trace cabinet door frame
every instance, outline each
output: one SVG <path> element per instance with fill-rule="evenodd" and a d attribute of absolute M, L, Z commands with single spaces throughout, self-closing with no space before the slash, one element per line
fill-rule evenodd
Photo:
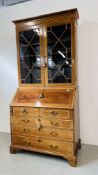
<path fill-rule="evenodd" d="M 42 54 L 44 53 L 43 50 L 44 39 L 43 34 L 43 29 L 42 25 L 31 25 L 33 26 L 26 25 L 28 26 L 24 27 L 17 28 L 16 32 L 16 36 L 17 50 L 17 58 L 18 72 L 19 85 L 20 87 L 24 87 L 29 88 L 29 87 L 40 88 L 45 86 L 44 84 L 45 80 L 44 67 L 43 68 L 42 64 L 41 65 L 40 70 L 41 68 L 41 83 L 22 83 L 21 80 L 21 71 L 20 58 L 20 54 L 19 39 L 19 32 L 31 30 L 38 27 L 40 30 L 40 39 L 39 37 L 40 43 L 39 42 L 40 46 L 40 55 L 41 63 L 42 63 L 43 59 L 44 55 Z"/>
<path fill-rule="evenodd" d="M 39 21 L 34 23 L 34 26 L 32 23 L 32 25 L 28 23 L 24 26 L 17 27 L 16 33 L 17 51 L 17 55 L 18 69 L 18 73 L 19 85 L 20 87 L 24 87 L 29 88 L 29 87 L 40 88 L 64 88 L 77 85 L 76 84 L 76 50 L 75 42 L 76 36 L 76 22 L 72 19 L 66 19 L 66 21 L 63 17 L 62 20 L 60 20 L 56 18 L 53 19 L 48 21 L 46 17 L 43 22 L 39 22 Z M 45 64 L 47 65 L 48 61 L 47 50 L 47 27 L 67 24 L 70 23 L 71 25 L 71 45 L 72 69 L 72 82 L 70 83 L 48 83 L 48 67 L 46 66 L 44 66 L 41 65 L 41 83 L 37 84 L 39 83 L 33 84 L 35 83 L 26 84 L 28 83 L 21 83 L 21 78 L 20 61 L 20 56 L 19 39 L 19 32 L 33 29 L 34 27 L 38 27 L 40 30 L 40 57 L 43 62 L 43 59 Z"/>
<path fill-rule="evenodd" d="M 44 50 L 45 54 L 45 61 L 48 65 L 48 61 L 47 48 L 47 27 L 54 26 L 62 25 L 70 23 L 71 25 L 71 50 L 72 66 L 72 82 L 70 83 L 55 83 L 51 84 L 53 83 L 48 83 L 48 67 L 49 66 L 45 67 L 45 86 L 49 88 L 53 88 L 56 87 L 54 88 L 63 87 L 67 87 L 76 85 L 76 67 L 75 60 L 76 62 L 75 57 L 76 57 L 75 48 L 76 50 L 75 44 L 76 26 L 74 21 L 72 20 L 56 21 L 58 20 L 54 21 L 53 21 L 43 25 L 44 35 L 45 51 Z"/>

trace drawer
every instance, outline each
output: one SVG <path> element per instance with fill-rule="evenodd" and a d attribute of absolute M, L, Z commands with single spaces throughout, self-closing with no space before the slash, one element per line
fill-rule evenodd
<path fill-rule="evenodd" d="M 40 118 L 36 117 L 35 119 L 35 117 L 31 117 L 27 116 L 28 117 L 20 116 L 11 116 L 11 124 L 14 125 L 28 126 L 31 125 L 33 127 L 35 127 L 39 129 L 40 130 L 42 128 L 54 128 L 69 129 L 73 129 L 73 120 L 69 120 L 57 119 L 56 120 L 54 119 L 50 120 L 49 118 Z"/>
<path fill-rule="evenodd" d="M 37 126 L 38 121 L 39 120 L 35 118 L 30 116 L 11 116 L 11 122 L 12 126 L 16 125 L 25 126 L 30 126 L 31 125 L 33 127 Z"/>
<path fill-rule="evenodd" d="M 73 154 L 74 152 L 74 148 L 73 143 L 69 142 L 61 141 L 57 141 L 50 139 L 43 139 L 32 137 L 19 137 L 21 136 L 12 135 L 12 143 L 13 145 L 17 145 L 25 147 L 31 147 L 33 149 L 45 150 L 47 151 L 59 153 L 66 154 Z"/>
<path fill-rule="evenodd" d="M 73 154 L 73 143 L 69 142 L 61 141 L 57 141 L 49 139 L 41 139 L 40 142 L 41 143 L 40 146 L 44 149 L 48 150 L 52 152 L 54 152 L 66 154 Z"/>
<path fill-rule="evenodd" d="M 43 108 L 41 109 L 40 110 L 40 116 L 43 117 L 47 117 L 58 118 L 71 119 L 72 118 L 71 111 L 70 110 L 56 109 L 51 109 L 45 108 L 47 109 Z"/>
<path fill-rule="evenodd" d="M 25 126 L 21 126 L 18 125 L 14 126 L 12 128 L 12 134 L 15 135 L 31 136 L 39 137 L 43 138 L 47 138 L 59 140 L 72 141 L 73 141 L 73 130 L 67 130 L 53 129 L 49 129 L 51 130 L 44 128 L 44 127 L 39 130 L 38 128 L 34 128 Z"/>
<path fill-rule="evenodd" d="M 46 118 L 48 119 L 40 118 L 40 122 L 42 126 L 42 127 L 51 128 L 55 128 L 68 129 L 73 129 L 73 120 L 69 120 L 59 119 L 54 119 L 54 118 L 50 120 L 51 119 Z"/>
<path fill-rule="evenodd" d="M 39 130 L 36 128 L 29 127 L 25 126 L 14 125 L 13 127 L 12 125 L 12 134 L 15 135 L 29 136 L 39 136 Z"/>
<path fill-rule="evenodd" d="M 39 114 L 39 109 L 37 108 L 23 107 L 13 107 L 13 115 L 20 115 L 33 116 L 38 116 Z"/>

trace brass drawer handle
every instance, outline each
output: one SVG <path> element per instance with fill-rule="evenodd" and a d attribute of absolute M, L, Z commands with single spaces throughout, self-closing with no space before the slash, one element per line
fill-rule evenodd
<path fill-rule="evenodd" d="M 51 115 L 55 116 L 59 114 L 59 112 L 53 111 L 51 111 Z"/>
<path fill-rule="evenodd" d="M 26 133 L 29 133 L 31 131 L 28 129 L 24 129 L 25 134 Z"/>
<path fill-rule="evenodd" d="M 50 123 L 54 126 L 58 126 L 58 122 L 52 122 Z"/>
<path fill-rule="evenodd" d="M 41 139 L 38 139 L 38 142 L 41 142 Z"/>
<path fill-rule="evenodd" d="M 55 145 L 50 145 L 51 148 L 55 150 L 59 148 L 58 147 L 57 145 L 53 146 Z"/>
<path fill-rule="evenodd" d="M 40 117 L 38 120 L 39 121 L 41 121 Z"/>
<path fill-rule="evenodd" d="M 24 114 L 28 114 L 29 112 L 29 110 L 28 112 L 25 108 L 22 112 Z"/>
<path fill-rule="evenodd" d="M 25 123 L 29 123 L 31 121 L 29 120 L 23 119 L 25 120 L 21 120 Z"/>
<path fill-rule="evenodd" d="M 24 143 L 26 146 L 30 146 L 31 144 L 31 142 L 29 142 L 25 141 Z"/>
<path fill-rule="evenodd" d="M 57 133 L 53 131 L 54 132 L 49 133 L 53 136 L 58 136 L 58 133 Z"/>
<path fill-rule="evenodd" d="M 43 125 L 40 123 L 39 124 L 38 122 L 37 127 L 39 131 L 43 128 Z"/>

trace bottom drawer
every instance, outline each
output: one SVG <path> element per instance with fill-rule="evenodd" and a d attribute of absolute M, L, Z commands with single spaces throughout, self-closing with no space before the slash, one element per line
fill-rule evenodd
<path fill-rule="evenodd" d="M 49 139 L 45 139 L 30 137 L 26 137 L 13 135 L 12 138 L 12 143 L 13 145 L 17 145 L 25 147 L 31 147 L 33 150 L 33 148 L 37 150 L 38 149 L 47 151 L 60 153 L 65 154 L 74 154 L 73 143 L 69 142 L 61 141 L 57 141 Z"/>

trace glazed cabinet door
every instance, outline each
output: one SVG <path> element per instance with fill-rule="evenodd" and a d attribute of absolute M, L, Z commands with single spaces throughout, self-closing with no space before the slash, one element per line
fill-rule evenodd
<path fill-rule="evenodd" d="M 20 85 L 27 86 L 44 86 L 44 78 L 43 61 L 43 44 L 42 27 L 40 26 L 31 26 L 28 28 L 19 30 L 17 33 L 18 57 L 19 71 L 19 75 Z"/>
<path fill-rule="evenodd" d="M 46 78 L 46 82 L 47 86 L 61 86 L 72 85 L 74 80 L 74 49 L 73 45 L 74 39 L 73 34 L 74 36 L 73 28 L 73 24 L 69 23 L 65 23 L 61 24 L 59 23 L 55 23 L 57 24 L 50 24 L 47 26 L 45 26 L 44 30 L 46 30 L 46 36 L 47 36 L 45 41 L 46 47 L 45 53 L 47 61 L 47 67 L 45 73 L 47 76 Z"/>
<path fill-rule="evenodd" d="M 62 87 L 68 85 L 74 85 L 75 83 L 76 75 L 75 64 L 75 27 L 74 23 L 70 22 L 57 22 L 53 23 L 50 23 L 33 26 L 29 26 L 28 28 L 25 28 L 17 30 L 17 37 L 18 53 L 19 75 L 20 85 L 23 86 L 36 86 L 49 87 L 60 86 Z"/>

